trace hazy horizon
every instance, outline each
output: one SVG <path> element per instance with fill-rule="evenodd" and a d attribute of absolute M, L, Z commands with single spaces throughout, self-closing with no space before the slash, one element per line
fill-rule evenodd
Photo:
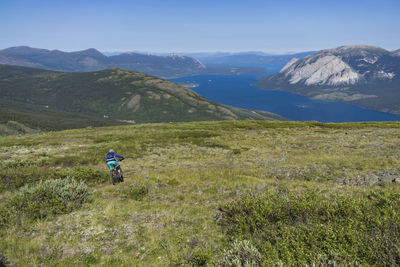
<path fill-rule="evenodd" d="M 316 0 L 296 1 L 290 0 L 278 1 L 264 1 L 258 0 L 248 1 L 224 0 L 216 1 L 206 0 L 201 2 L 173 0 L 166 1 L 156 0 L 136 0 L 130 1 L 120 0 L 111 2 L 90 0 L 84 1 L 61 1 L 39 0 L 35 1 L 23 0 L 18 1 L 2 0 L 0 6 L 0 49 L 22 45 L 53 50 L 72 51 L 84 50 L 92 47 L 104 52 L 115 52 L 138 51 L 146 53 L 200 53 L 258 51 L 274 54 L 283 54 L 318 50 L 346 45 L 360 44 L 378 46 L 391 51 L 400 48 L 400 35 L 396 33 L 400 25 L 400 2 L 393 0 L 374 1 L 370 0 L 355 0 L 351 1 L 339 0 L 334 2 Z"/>
<path fill-rule="evenodd" d="M 238 54 L 254 54 L 258 53 L 272 56 L 286 55 L 316 51 L 320 51 L 316 49 L 314 50 L 285 51 L 280 52 L 276 51 L 252 51 L 248 50 L 248 51 L 244 50 L 238 51 L 186 51 L 188 52 L 180 51 L 164 51 L 166 52 L 158 51 L 141 51 L 137 50 L 115 51 L 104 51 L 99 49 L 95 47 L 90 47 L 77 50 L 64 50 L 56 48 L 38 47 L 34 47 L 21 44 L 22 45 L 17 45 L 6 47 L 0 47 L 0 51 L 1 50 L 14 47 L 24 47 L 24 46 L 33 48 L 38 49 L 43 49 L 53 51 L 51 50 L 56 50 L 64 52 L 75 52 L 82 51 L 90 49 L 95 49 L 102 53 L 106 55 L 114 53 L 135 53 L 157 55 L 163 55 L 186 54 L 233 54 L 231 55 Z M 374 46 L 367 44 L 345 44 L 337 46 L 354 46 L 361 45 Z M 389 51 L 394 51 L 399 49 L 388 49 L 384 47 L 380 47 Z M 336 47 L 328 47 L 319 50 L 328 49 L 332 49 Z"/>

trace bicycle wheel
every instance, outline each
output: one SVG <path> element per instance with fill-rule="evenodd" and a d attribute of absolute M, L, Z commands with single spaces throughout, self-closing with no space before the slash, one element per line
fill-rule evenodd
<path fill-rule="evenodd" d="M 119 182 L 119 177 L 117 176 L 119 176 L 117 171 L 115 170 L 114 169 L 111 173 L 112 183 L 114 185 Z"/>

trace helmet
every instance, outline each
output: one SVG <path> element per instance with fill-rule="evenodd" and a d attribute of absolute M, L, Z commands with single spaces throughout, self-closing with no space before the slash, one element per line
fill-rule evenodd
<path fill-rule="evenodd" d="M 110 148 L 109 153 L 115 153 L 115 152 L 112 148 L 111 150 Z"/>

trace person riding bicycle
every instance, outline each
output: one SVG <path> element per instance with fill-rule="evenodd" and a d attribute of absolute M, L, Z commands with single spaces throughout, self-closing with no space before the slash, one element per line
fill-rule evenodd
<path fill-rule="evenodd" d="M 118 172 L 119 173 L 121 173 L 121 169 L 119 163 L 117 162 L 117 158 L 120 158 L 121 160 L 125 159 L 124 157 L 117 154 L 115 152 L 113 149 L 110 149 L 108 153 L 106 155 L 106 163 L 109 168 L 111 174 L 112 176 L 112 172 L 115 168 Z M 122 176 L 121 177 L 122 179 Z"/>

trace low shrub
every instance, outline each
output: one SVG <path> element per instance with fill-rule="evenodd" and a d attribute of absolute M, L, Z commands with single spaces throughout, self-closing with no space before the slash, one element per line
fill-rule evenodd
<path fill-rule="evenodd" d="M 179 181 L 178 181 L 175 179 L 171 179 L 169 180 L 168 180 L 167 184 L 173 186 L 179 185 L 180 184 Z"/>
<path fill-rule="evenodd" d="M 230 147 L 226 144 L 218 140 L 212 139 L 208 140 L 204 140 L 204 141 L 199 143 L 199 145 L 204 147 L 219 148 L 228 148 Z"/>
<path fill-rule="evenodd" d="M 0 169 L 0 191 L 13 190 L 17 189 L 21 187 L 26 184 L 36 182 L 49 176 L 53 170 L 41 168 L 37 166 L 31 166 L 33 167 L 26 166 L 21 167 L 14 167 L 16 168 L 5 167 Z"/>
<path fill-rule="evenodd" d="M 42 167 L 38 166 L 27 166 L 23 165 L 21 166 L 6 166 L 0 169 L 0 191 L 13 190 L 20 188 L 27 184 L 32 184 L 41 180 L 53 179 L 71 177 L 75 178 L 77 180 L 82 180 L 89 184 L 98 184 L 110 181 L 109 180 L 109 172 L 106 170 L 103 171 L 86 166 L 79 165 L 71 168 L 63 169 L 58 169 L 46 166 Z"/>
<path fill-rule="evenodd" d="M 91 254 L 86 254 L 86 253 L 81 256 L 81 260 L 84 265 L 89 266 L 97 263 L 98 261 L 95 256 L 94 256 Z"/>
<path fill-rule="evenodd" d="M 2 223 L 3 225 L 12 220 L 18 218 L 22 215 L 30 219 L 35 219 L 44 218 L 49 216 L 71 212 L 73 210 L 81 207 L 83 203 L 91 200 L 91 196 L 86 185 L 83 181 L 79 182 L 72 178 L 68 177 L 64 179 L 54 179 L 42 181 L 32 186 L 27 185 L 23 187 L 1 208 L 2 212 L 1 213 L 7 216 Z"/>
<path fill-rule="evenodd" d="M 6 225 L 10 222 L 15 220 L 17 217 L 17 211 L 16 213 L 15 207 L 13 207 L 10 205 L 2 205 L 4 206 L 0 206 L 0 228 L 5 226 Z"/>
<path fill-rule="evenodd" d="M 148 188 L 146 185 L 136 184 L 130 184 L 127 189 L 124 190 L 124 194 L 126 198 L 133 199 L 137 201 L 139 201 L 143 200 L 143 198 L 147 196 L 149 192 Z"/>
<path fill-rule="evenodd" d="M 241 150 L 236 148 L 232 150 L 232 153 L 236 155 L 241 154 Z"/>
<path fill-rule="evenodd" d="M 9 261 L 7 257 L 1 254 L 0 255 L 0 267 L 3 267 L 12 266 Z"/>
<path fill-rule="evenodd" d="M 261 266 L 261 255 L 257 248 L 253 245 L 247 240 L 234 240 L 231 249 L 224 251 L 224 255 L 221 262 L 221 266 L 228 267 L 234 267 L 239 266 L 252 267 Z"/>
<path fill-rule="evenodd" d="M 206 250 L 196 249 L 198 250 L 194 250 L 192 254 L 190 256 L 188 260 L 188 262 L 190 265 L 191 266 L 208 266 L 208 262 L 209 263 L 211 258 L 210 251 Z"/>
<path fill-rule="evenodd" d="M 109 181 L 109 172 L 107 171 L 99 171 L 101 170 L 90 168 L 92 167 L 78 165 L 72 168 L 63 170 L 57 171 L 51 176 L 55 178 L 57 178 L 55 177 L 62 178 L 71 177 L 76 179 L 77 180 L 82 180 L 89 184 L 97 184 L 107 182 Z"/>
<path fill-rule="evenodd" d="M 375 189 L 366 193 L 350 195 L 333 193 L 329 195 L 321 194 L 311 190 L 303 193 L 293 193 L 289 191 L 270 192 L 257 196 L 248 195 L 228 205 L 220 206 L 219 223 L 231 239 L 247 239 L 254 244 L 262 256 L 263 265 L 269 265 L 281 261 L 286 265 L 306 265 L 322 261 L 320 255 L 330 255 L 328 260 L 343 266 L 357 262 L 363 265 L 400 265 L 400 192 L 381 189 Z"/>

